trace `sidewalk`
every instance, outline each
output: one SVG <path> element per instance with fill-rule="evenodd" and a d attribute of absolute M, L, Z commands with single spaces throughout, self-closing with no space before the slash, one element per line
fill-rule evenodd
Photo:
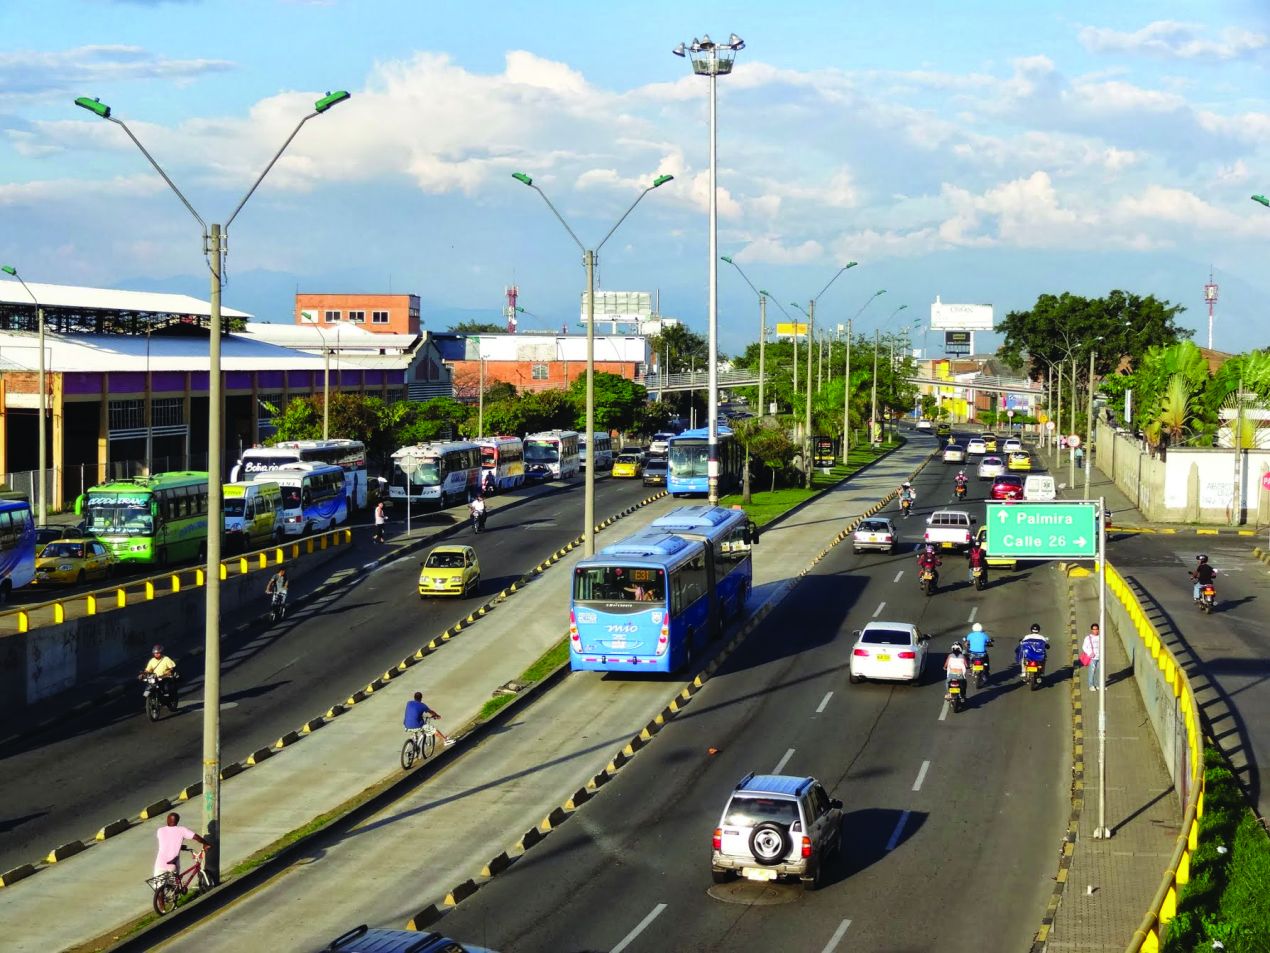
<path fill-rule="evenodd" d="M 422 684 L 428 687 L 429 703 L 446 714 L 446 726 L 460 725 L 475 717 L 495 686 L 516 676 L 564 634 L 571 567 L 581 557 L 580 549 L 560 560 L 564 566 L 539 577 L 457 635 L 439 635 L 402 666 L 422 665 L 402 678 L 391 672 L 362 689 L 355 681 L 322 689 L 336 705 L 323 718 L 319 701 L 315 700 L 314 720 L 260 754 L 258 765 L 243 768 L 224 784 L 222 871 L 228 872 L 245 859 L 374 785 L 402 776 L 394 761 L 402 739 L 399 714 L 405 699 Z M 153 859 L 155 822 L 149 821 L 94 845 L 84 858 L 70 858 L 0 891 L 0 912 L 7 951 L 60 949 L 95 938 L 148 912 L 149 897 L 144 886 Z M 889 492 L 930 454 L 930 444 L 918 439 L 808 505 L 763 536 L 754 605 L 794 576 L 835 536 L 847 519 Z M 506 726 L 492 737 L 507 738 L 513 747 L 500 753 L 492 806 L 533 803 L 548 810 L 559 796 L 558 779 L 542 792 L 533 786 L 535 772 L 526 773 L 524 739 Z M 601 544 L 638 528 L 681 502 L 663 499 L 616 523 L 599 538 Z M 516 837 L 517 827 L 504 828 L 494 809 L 474 811 L 475 835 L 498 842 Z M 440 765 L 439 776 L 469 792 L 484 789 L 469 781 L 464 759 Z M 429 851 L 430 862 L 421 867 L 417 841 L 409 861 L 413 877 L 421 877 L 434 862 L 443 876 L 446 853 Z M 648 697 L 657 696 L 657 711 L 665 702 L 666 686 L 649 681 Z M 580 745 L 583 733 L 574 726 L 574 736 L 553 741 L 562 748 Z M 439 813 L 429 813 L 428 828 L 440 832 L 447 829 Z M 186 819 L 198 827 L 197 799 L 185 807 Z M 566 753 L 549 748 L 551 764 L 569 760 Z M 607 744 L 595 748 L 594 757 L 611 757 Z M 302 926 L 294 910 L 283 907 L 291 922 Z M 157 804 L 152 814 L 160 819 L 169 807 Z M 460 643 L 437 652 L 451 639 Z M 446 761 L 464 748 L 462 740 Z"/>

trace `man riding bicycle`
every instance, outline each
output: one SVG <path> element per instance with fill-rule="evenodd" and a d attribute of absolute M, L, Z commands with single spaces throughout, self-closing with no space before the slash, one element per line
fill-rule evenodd
<path fill-rule="evenodd" d="M 421 692 L 415 692 L 412 700 L 406 702 L 403 720 L 403 725 L 406 731 L 417 731 L 425 728 L 428 718 L 440 719 L 440 715 L 423 701 Z M 454 740 L 447 737 L 438 729 L 433 729 L 447 747 L 454 744 Z"/>
<path fill-rule="evenodd" d="M 266 594 L 272 597 L 276 595 L 280 594 L 284 603 L 288 593 L 288 580 L 286 566 L 280 568 L 270 579 L 267 584 L 265 590 Z"/>

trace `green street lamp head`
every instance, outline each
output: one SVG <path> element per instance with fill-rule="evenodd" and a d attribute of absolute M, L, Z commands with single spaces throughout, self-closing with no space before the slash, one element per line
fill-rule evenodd
<path fill-rule="evenodd" d="M 654 178 L 651 188 L 655 189 L 673 180 L 675 176 L 667 174 L 665 174 Z"/>
<path fill-rule="evenodd" d="M 859 262 L 853 261 L 849 261 L 843 266 L 843 270 L 849 269 L 857 266 Z"/>
<path fill-rule="evenodd" d="M 735 264 L 732 258 L 728 256 L 724 255 L 725 256 L 720 256 L 721 260 L 729 264 Z"/>
<path fill-rule="evenodd" d="M 328 92 L 326 95 L 315 102 L 314 108 L 317 113 L 322 113 L 336 105 L 351 98 L 351 94 L 348 91 L 338 90 L 334 92 Z"/>
<path fill-rule="evenodd" d="M 524 173 L 520 172 L 513 172 L 512 177 L 527 186 L 533 187 L 533 181 L 531 177 Z"/>
<path fill-rule="evenodd" d="M 767 297 L 772 297 L 770 293 L 763 289 L 759 289 L 759 295 Z"/>
<path fill-rule="evenodd" d="M 101 103 L 99 99 L 86 97 L 79 97 L 74 100 L 75 105 L 79 106 L 92 112 L 101 118 L 109 119 L 111 115 L 111 109 L 108 105 Z"/>
<path fill-rule="evenodd" d="M 0 266 L 0 270 L 9 275 L 17 278 L 17 270 L 13 266 L 5 265 L 4 266 Z"/>
<path fill-rule="evenodd" d="M 1251 196 L 1252 200 L 1270 208 L 1270 198 L 1262 194 L 1255 194 Z"/>
<path fill-rule="evenodd" d="M 886 289 L 882 289 L 875 292 L 875 297 L 878 296 L 882 295 L 886 293 Z M 901 306 L 901 308 L 905 307 L 906 306 Z"/>

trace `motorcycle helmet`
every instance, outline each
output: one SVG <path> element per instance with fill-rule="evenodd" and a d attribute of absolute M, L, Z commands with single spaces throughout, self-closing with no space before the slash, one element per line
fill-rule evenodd
<path fill-rule="evenodd" d="M 1029 633 L 1032 634 L 1041 634 L 1041 629 L 1040 624 L 1034 623 L 1030 626 Z"/>
<path fill-rule="evenodd" d="M 1201 554 L 1196 557 L 1198 562 L 1202 564 L 1209 562 L 1209 557 L 1205 554 Z"/>
<path fill-rule="evenodd" d="M 951 654 L 954 656 L 960 656 L 962 653 L 962 649 L 959 643 L 954 643 L 951 649 Z"/>
<path fill-rule="evenodd" d="M 972 631 L 977 632 L 983 632 L 983 627 L 981 623 L 975 622 L 972 627 Z"/>
<path fill-rule="evenodd" d="M 164 647 L 160 644 L 155 644 L 152 648 L 152 654 L 158 657 L 162 657 L 164 654 Z"/>

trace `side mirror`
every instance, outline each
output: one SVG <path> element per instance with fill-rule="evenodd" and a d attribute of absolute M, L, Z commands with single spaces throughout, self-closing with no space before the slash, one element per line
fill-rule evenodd
<path fill-rule="evenodd" d="M 83 515 L 84 494 L 81 494 L 76 497 L 74 504 L 74 513 L 77 517 Z"/>
<path fill-rule="evenodd" d="M 852 635 L 854 639 L 859 639 L 862 631 L 858 629 L 853 631 Z"/>
<path fill-rule="evenodd" d="M 977 523 L 977 518 L 970 516 L 969 519 L 971 525 L 976 525 Z"/>
<path fill-rule="evenodd" d="M 918 635 L 919 642 L 926 642 L 930 640 L 931 636 L 927 634 L 923 633 Z"/>
<path fill-rule="evenodd" d="M 159 504 L 157 500 L 152 500 L 150 506 L 150 512 L 152 516 L 157 518 L 159 515 Z"/>
<path fill-rule="evenodd" d="M 830 804 L 831 808 L 839 810 L 843 808 L 843 802 L 838 799 L 831 799 Z"/>

